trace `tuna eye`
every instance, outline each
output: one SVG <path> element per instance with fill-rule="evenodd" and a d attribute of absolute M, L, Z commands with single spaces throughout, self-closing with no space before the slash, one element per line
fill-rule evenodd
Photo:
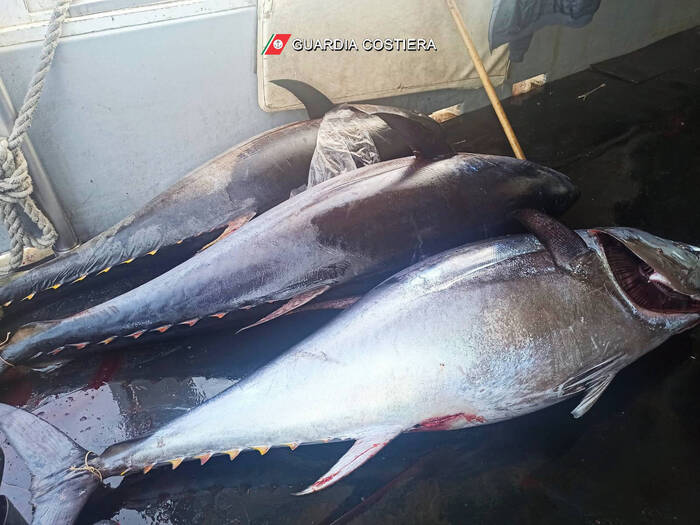
<path fill-rule="evenodd" d="M 653 268 L 638 257 L 622 243 L 613 237 L 602 232 L 597 232 L 596 235 L 602 247 L 609 266 L 616 281 L 630 301 L 637 306 L 654 312 L 670 314 L 675 313 L 700 313 L 700 301 L 695 301 L 691 297 L 677 292 L 657 279 L 649 279 L 655 272 Z"/>

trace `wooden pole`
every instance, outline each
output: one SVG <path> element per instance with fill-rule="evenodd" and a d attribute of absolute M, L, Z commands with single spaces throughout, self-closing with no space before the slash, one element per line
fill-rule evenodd
<path fill-rule="evenodd" d="M 453 17 L 485 90 L 515 155 L 519 159 L 524 159 L 525 157 L 522 149 L 492 84 L 485 69 L 482 61 L 468 32 L 461 14 L 454 0 L 446 0 L 449 9 Z"/>

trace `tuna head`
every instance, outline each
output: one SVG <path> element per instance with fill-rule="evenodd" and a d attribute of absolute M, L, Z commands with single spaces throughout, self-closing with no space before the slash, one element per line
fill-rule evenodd
<path fill-rule="evenodd" d="M 487 155 L 478 156 L 484 165 L 491 164 L 496 170 L 483 170 L 493 177 L 497 171 L 507 177 L 500 180 L 502 185 L 489 191 L 488 197 L 494 201 L 509 202 L 510 209 L 529 208 L 535 208 L 554 216 L 561 215 L 573 205 L 580 195 L 580 191 L 568 177 L 554 169 L 525 160 L 508 157 L 499 157 Z"/>
<path fill-rule="evenodd" d="M 667 240 L 642 231 L 630 228 L 605 228 L 591 231 L 596 241 L 597 249 L 604 259 L 606 268 L 629 304 L 643 319 L 653 323 L 663 322 L 664 328 L 672 333 L 677 333 L 697 325 L 700 321 L 700 248 L 690 245 Z"/>
<path fill-rule="evenodd" d="M 523 161 L 531 166 L 533 172 L 539 176 L 541 180 L 546 181 L 541 190 L 542 209 L 549 209 L 551 214 L 560 215 L 566 211 L 576 202 L 580 195 L 580 191 L 567 176 L 553 169 L 527 161 Z"/>

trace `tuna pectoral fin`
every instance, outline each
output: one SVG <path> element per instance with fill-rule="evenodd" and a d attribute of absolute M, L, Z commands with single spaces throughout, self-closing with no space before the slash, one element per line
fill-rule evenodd
<path fill-rule="evenodd" d="M 575 272 L 583 260 L 591 251 L 581 237 L 574 231 L 555 219 L 542 212 L 531 209 L 521 209 L 513 213 L 514 218 L 537 237 L 537 238 L 549 252 L 557 266 L 571 272 Z"/>
<path fill-rule="evenodd" d="M 398 427 L 382 427 L 371 429 L 364 433 L 362 437 L 358 438 L 352 446 L 325 475 L 304 490 L 294 495 L 304 495 L 319 491 L 335 483 L 362 465 L 376 454 L 395 437 L 402 432 L 402 428 Z"/>
<path fill-rule="evenodd" d="M 85 463 L 87 452 L 56 428 L 31 414 L 16 408 L 0 404 L 0 430 L 27 465 L 31 474 L 31 501 L 34 511 L 32 523 L 39 524 L 70 524 L 74 522 L 85 502 L 98 483 L 97 477 L 83 469 L 71 470 L 71 467 L 79 467 Z"/>
<path fill-rule="evenodd" d="M 294 297 L 287 302 L 282 306 L 266 316 L 254 323 L 238 330 L 237 333 L 267 322 L 276 318 L 287 314 L 312 300 L 326 291 L 331 287 L 327 285 L 325 285 L 315 289 L 305 292 Z"/>
<path fill-rule="evenodd" d="M 249 212 L 229 222 L 224 230 L 218 237 L 201 248 L 197 251 L 199 252 L 203 251 L 232 234 L 233 233 L 252 219 L 256 214 L 256 212 Z"/>
<path fill-rule="evenodd" d="M 388 126 L 397 132 L 408 145 L 416 157 L 427 159 L 443 158 L 452 156 L 456 153 L 447 140 L 445 133 L 441 125 L 429 117 L 425 115 L 392 107 L 384 106 L 357 104 L 348 104 L 347 106 L 356 110 L 382 118 Z"/>
<path fill-rule="evenodd" d="M 579 418 L 585 414 L 600 397 L 605 390 L 612 381 L 614 377 L 614 374 L 610 374 L 599 378 L 593 382 L 587 387 L 586 392 L 583 398 L 576 408 L 571 412 L 574 418 Z"/>
<path fill-rule="evenodd" d="M 623 365 L 624 354 L 618 353 L 611 356 L 594 366 L 575 376 L 570 378 L 561 385 L 559 389 L 561 395 L 571 395 L 585 389 L 585 395 L 577 407 L 571 412 L 576 419 L 585 414 L 590 408 L 599 398 L 607 387 L 612 381 L 616 373 Z"/>

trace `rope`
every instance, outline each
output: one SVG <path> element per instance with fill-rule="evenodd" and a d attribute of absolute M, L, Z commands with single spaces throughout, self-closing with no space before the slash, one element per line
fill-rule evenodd
<path fill-rule="evenodd" d="M 98 455 L 93 452 L 87 451 L 84 460 L 84 465 L 81 467 L 77 467 L 71 466 L 68 471 L 86 471 L 92 474 L 98 478 L 101 483 L 103 481 L 103 477 L 100 470 L 88 464 L 88 459 L 91 453 L 96 456 Z"/>
<path fill-rule="evenodd" d="M 56 242 L 57 234 L 53 226 L 32 199 L 33 185 L 21 147 L 31 124 L 32 117 L 39 101 L 46 77 L 51 65 L 71 0 L 58 0 L 50 20 L 42 49 L 40 63 L 30 82 L 29 87 L 9 137 L 0 137 L 0 213 L 11 240 L 10 269 L 17 269 L 22 263 L 24 247 L 49 248 Z M 22 221 L 22 211 L 38 228 L 40 233 L 38 237 L 24 229 Z"/>
<path fill-rule="evenodd" d="M 16 366 L 12 363 L 6 360 L 0 355 L 0 362 L 5 364 L 9 366 L 10 368 Z M 5 337 L 4 341 L 0 342 L 0 348 L 4 346 L 9 340 L 11 333 L 7 331 L 6 339 Z"/>

